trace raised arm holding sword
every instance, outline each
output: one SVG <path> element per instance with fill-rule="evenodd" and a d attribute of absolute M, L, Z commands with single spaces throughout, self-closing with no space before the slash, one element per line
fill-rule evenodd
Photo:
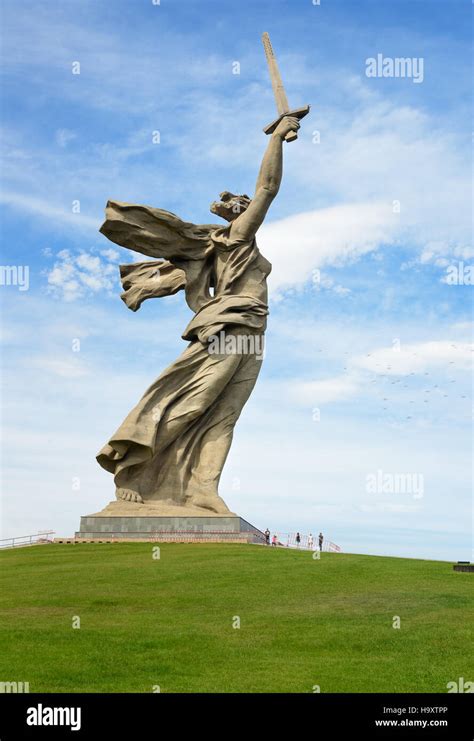
<path fill-rule="evenodd" d="M 225 219 L 229 224 L 192 224 L 165 210 L 109 200 L 101 232 L 115 243 L 150 257 L 153 261 L 120 266 L 124 292 L 121 299 L 135 312 L 144 300 L 173 294 L 184 288 L 186 301 L 195 314 L 181 336 L 189 343 L 181 356 L 157 378 L 97 456 L 99 464 L 114 475 L 117 499 L 101 514 L 177 516 L 229 515 L 229 509 L 218 493 L 218 483 L 231 443 L 235 424 L 254 386 L 262 364 L 262 344 L 268 315 L 267 278 L 272 266 L 258 250 L 255 235 L 280 187 L 282 175 L 282 143 L 296 140 L 301 120 L 309 111 L 309 106 L 290 110 L 268 34 L 263 34 L 263 41 L 279 117 L 263 130 L 271 137 L 261 165 L 253 198 L 224 191 L 210 207 L 211 212 Z M 211 352 L 211 346 L 222 334 L 231 351 Z"/>

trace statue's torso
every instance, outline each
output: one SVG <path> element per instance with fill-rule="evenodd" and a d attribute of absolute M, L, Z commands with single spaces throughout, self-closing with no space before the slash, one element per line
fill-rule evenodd
<path fill-rule="evenodd" d="M 253 248 L 247 251 L 247 245 L 237 247 L 232 251 L 216 251 L 214 267 L 215 287 L 214 296 L 233 294 L 250 296 L 266 304 L 268 303 L 267 277 L 271 270 L 271 265 L 259 251 L 255 243 Z"/>
<path fill-rule="evenodd" d="M 214 296 L 227 295 L 240 295 L 250 296 L 265 304 L 268 302 L 267 277 L 271 270 L 271 264 L 258 250 L 255 238 L 248 241 L 241 240 L 233 242 L 229 235 L 229 227 L 210 234 L 215 247 L 214 268 Z"/>
<path fill-rule="evenodd" d="M 252 332 L 263 333 L 266 328 L 266 317 L 268 313 L 267 277 L 271 270 L 271 264 L 260 254 L 254 238 L 250 240 L 234 240 L 229 236 L 230 227 L 211 232 L 210 237 L 213 247 L 211 277 L 212 292 L 207 299 L 203 296 L 194 319 L 190 322 L 183 335 L 186 340 L 196 337 L 203 341 L 224 327 L 239 325 L 247 328 Z"/>

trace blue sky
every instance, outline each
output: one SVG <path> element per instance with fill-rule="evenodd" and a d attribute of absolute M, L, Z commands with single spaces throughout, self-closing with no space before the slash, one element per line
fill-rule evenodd
<path fill-rule="evenodd" d="M 285 174 L 280 194 L 257 238 L 261 251 L 273 264 L 266 356 L 258 384 L 239 421 L 220 489 L 228 505 L 251 523 L 280 532 L 323 532 L 346 551 L 444 559 L 472 559 L 472 485 L 470 455 L 472 417 L 471 146 L 470 1 L 320 0 L 261 0 L 234 4 L 211 0 L 112 0 L 41 2 L 2 0 L 2 266 L 29 266 L 29 290 L 1 284 L 3 364 L 2 420 L 3 450 L 2 538 L 50 528 L 65 536 L 76 531 L 80 516 L 99 510 L 114 497 L 112 478 L 95 463 L 95 455 L 147 387 L 185 347 L 180 336 L 191 315 L 181 295 L 149 302 L 133 315 L 119 299 L 118 263 L 134 262 L 134 255 L 108 242 L 98 231 L 107 198 L 162 207 L 196 223 L 214 221 L 207 208 L 221 190 L 252 193 L 267 139 L 261 129 L 276 116 L 260 35 L 270 32 L 292 106 L 313 105 L 295 144 L 285 145 Z M 366 76 L 366 60 L 380 53 L 385 57 L 423 59 L 423 79 Z M 395 486 L 372 490 L 369 482 L 377 473 Z M 396 483 L 404 475 L 412 489 L 404 493 Z M 80 62 L 80 74 L 72 74 L 72 63 Z"/>

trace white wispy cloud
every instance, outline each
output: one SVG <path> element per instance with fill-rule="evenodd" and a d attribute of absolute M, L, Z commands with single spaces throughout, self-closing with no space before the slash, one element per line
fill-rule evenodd
<path fill-rule="evenodd" d="M 414 321 L 389 313 L 381 296 L 380 317 L 362 309 L 356 286 L 350 292 L 334 274 L 334 267 L 349 266 L 369 254 L 381 262 L 367 261 L 364 279 L 375 282 L 387 246 L 403 249 L 406 270 L 444 270 L 453 258 L 468 259 L 470 238 L 470 171 L 464 135 L 450 129 L 459 109 L 439 111 L 420 84 L 408 103 L 390 87 L 369 83 L 343 54 L 317 70 L 310 42 L 300 51 L 279 55 L 292 101 L 315 103 L 296 143 L 286 146 L 282 189 L 257 240 L 272 263 L 271 294 L 289 297 L 271 309 L 268 353 L 262 376 L 238 424 L 220 490 L 232 508 L 258 525 L 306 531 L 321 528 L 346 548 L 419 552 L 455 557 L 469 540 L 468 523 L 471 506 L 467 471 L 469 426 L 467 322 L 453 324 L 420 294 Z M 260 128 L 273 116 L 273 99 L 261 50 L 242 37 L 209 52 L 215 25 L 200 35 L 172 25 L 151 3 L 136 11 L 137 33 L 123 33 L 111 15 L 104 26 L 104 4 L 85 0 L 72 9 L 68 3 L 9 3 L 11 31 L 5 39 L 5 72 L 19 91 L 26 82 L 30 101 L 42 112 L 45 98 L 66 113 L 59 125 L 55 116 L 41 129 L 35 117 L 14 117 L 3 141 L 3 201 L 18 222 L 51 234 L 51 243 L 68 249 L 46 248 L 40 260 L 53 258 L 43 277 L 50 294 L 7 294 L 12 312 L 5 328 L 4 427 L 6 471 L 5 536 L 52 525 L 62 534 L 72 534 L 82 514 L 95 511 L 113 497 L 113 480 L 96 465 L 94 455 L 151 382 L 185 347 L 179 337 L 190 316 L 180 296 L 145 305 L 136 316 L 120 302 L 117 265 L 123 254 L 97 233 L 107 197 L 172 209 L 191 222 L 209 221 L 208 204 L 223 188 L 252 192 L 266 140 Z M 416 471 L 426 475 L 426 497 L 416 506 L 395 498 L 373 501 L 365 492 L 366 473 L 380 468 L 389 471 Z M 452 378 L 457 397 L 439 395 L 428 405 L 418 394 Z M 298 305 L 299 291 L 307 282 L 329 291 Z M 338 300 L 340 294 L 349 310 L 335 318 L 322 299 Z M 241 61 L 242 75 L 231 75 L 232 57 Z M 68 352 L 74 338 L 82 340 L 78 356 Z M 81 478 L 80 493 L 69 488 L 73 475 Z M 390 344 L 391 337 L 403 337 L 398 355 Z M 81 75 L 70 73 L 73 60 L 81 61 Z M 72 200 L 81 200 L 81 214 L 71 213 Z M 162 144 L 153 146 L 151 133 L 158 128 Z M 403 289 L 393 277 L 387 292 Z M 314 419 L 313 408 L 323 406 L 320 421 Z M 420 322 L 420 305 L 431 309 Z"/>
<path fill-rule="evenodd" d="M 17 211 L 34 215 L 44 221 L 48 221 L 56 226 L 59 224 L 65 224 L 74 228 L 75 231 L 83 232 L 92 230 L 96 231 L 100 225 L 101 221 L 99 218 L 94 218 L 80 213 L 74 213 L 72 209 L 72 200 L 68 211 L 64 206 L 55 205 L 48 200 L 32 194 L 11 191 L 6 188 L 0 192 L 0 202 L 6 205 L 13 207 Z"/>
<path fill-rule="evenodd" d="M 89 27 L 82 13 L 72 24 L 66 13 L 51 14 L 45 9 L 37 14 L 21 13 L 15 25 L 16 33 L 31 38 L 31 65 L 64 67 L 65 73 L 49 93 L 69 96 L 85 109 L 97 106 L 113 111 L 119 106 L 123 117 L 140 109 L 140 124 L 123 124 L 119 135 L 104 141 L 99 135 L 75 148 L 70 129 L 59 129 L 56 134 L 63 151 L 61 159 L 46 143 L 28 147 L 26 138 L 8 131 L 4 202 L 12 208 L 96 233 L 106 198 L 111 197 L 170 208 L 177 198 L 189 204 L 190 213 L 179 214 L 189 220 L 208 220 L 207 205 L 223 187 L 252 192 L 265 143 L 259 118 L 262 101 L 272 102 L 265 66 L 256 64 L 255 53 L 241 57 L 242 67 L 259 70 L 250 77 L 232 75 L 229 59 L 216 53 L 195 57 L 194 64 L 175 54 L 170 77 L 160 75 L 160 99 L 166 101 L 166 117 L 157 112 L 154 101 L 155 76 L 142 73 L 163 58 L 130 44 L 125 47 L 114 36 Z M 331 86 L 344 97 L 344 104 L 335 106 L 332 95 L 314 82 L 314 70 L 295 52 L 286 57 L 289 82 L 318 97 L 318 106 L 302 124 L 299 142 L 285 147 L 285 175 L 281 193 L 259 235 L 259 242 L 274 264 L 271 285 L 275 290 L 301 286 L 318 266 L 343 264 L 388 245 L 403 244 L 421 265 L 468 254 L 470 238 L 470 174 L 461 139 L 447 129 L 422 106 L 400 104 L 342 65 L 331 71 Z M 182 173 L 174 167 L 174 178 L 162 164 L 161 145 L 152 145 L 152 131 L 159 129 L 165 148 L 172 147 Z M 79 49 L 87 79 L 65 72 Z M 6 56 L 6 65 L 15 72 L 29 63 L 13 49 Z M 67 213 L 72 199 L 83 201 L 82 214 Z M 65 40 L 59 49 L 48 42 L 52 34 Z M 199 173 L 199 192 L 195 189 L 196 177 L 187 177 L 188 169 Z M 172 32 L 165 39 L 172 54 Z M 314 129 L 320 133 L 319 143 L 314 143 Z M 223 109 L 229 122 L 222 126 Z M 15 33 L 7 42 L 14 47 Z M 343 285 L 333 289 L 344 294 Z M 199 79 L 199 92 L 192 84 Z M 229 95 L 231 83 L 236 91 Z"/>
<path fill-rule="evenodd" d="M 311 278 L 315 269 L 330 265 L 340 265 L 355 260 L 362 255 L 377 248 L 382 244 L 392 241 L 399 224 L 398 219 L 388 204 L 375 202 L 343 205 L 295 215 L 263 226 L 259 234 L 259 242 L 263 251 L 274 265 L 268 282 L 272 290 L 301 285 Z"/>
<path fill-rule="evenodd" d="M 102 258 L 98 255 L 89 253 L 84 251 L 74 255 L 70 250 L 65 249 L 58 252 L 56 260 L 52 268 L 45 271 L 47 277 L 48 291 L 57 298 L 68 302 L 77 300 L 88 294 L 106 293 L 110 295 L 119 291 L 120 287 L 117 264 L 117 253 L 114 249 L 101 251 Z"/>
<path fill-rule="evenodd" d="M 415 529 L 442 527 L 460 537 L 459 516 L 468 511 L 463 464 L 467 440 L 462 429 L 451 426 L 449 440 L 445 440 L 447 419 L 419 429 L 422 420 L 396 434 L 384 418 L 371 419 L 374 392 L 365 382 L 374 369 L 351 365 L 361 357 L 352 351 L 366 341 L 370 356 L 382 349 L 393 360 L 394 350 L 374 344 L 375 323 L 363 327 L 340 325 L 323 326 L 303 317 L 295 317 L 292 334 L 276 322 L 271 351 L 281 358 L 288 355 L 289 341 L 299 348 L 298 363 L 306 378 L 261 378 L 235 430 L 234 442 L 223 474 L 221 492 L 233 510 L 255 523 L 284 531 L 321 529 L 347 551 L 353 542 L 355 551 L 364 549 L 363 541 L 343 528 L 365 528 L 386 533 L 397 527 Z M 77 528 L 80 516 L 99 509 L 114 497 L 111 477 L 97 466 L 94 456 L 156 376 L 185 347 L 178 337 L 185 323 L 166 302 L 146 307 L 145 313 L 131 314 L 117 298 L 102 309 L 87 301 L 59 305 L 44 298 L 15 295 L 5 340 L 4 405 L 5 483 L 14 498 L 21 495 L 29 505 L 26 517 L 5 502 L 4 536 L 50 526 L 62 535 L 69 535 Z M 365 492 L 366 474 L 379 468 L 394 472 L 415 471 L 425 475 L 427 492 L 417 508 L 395 495 L 376 501 Z M 453 344 L 462 346 L 470 325 L 463 322 L 452 328 Z M 347 365 L 348 373 L 329 376 L 325 365 Z M 449 366 L 451 351 L 444 348 L 445 339 L 430 355 L 443 356 Z M 323 347 L 321 370 L 316 374 L 312 352 Z M 421 556 L 430 551 L 421 535 L 416 536 Z M 457 502 L 456 514 L 447 506 L 446 489 Z M 69 352 L 73 338 L 81 338 L 80 353 Z M 312 408 L 322 404 L 321 420 L 315 421 Z M 430 340 L 410 343 L 416 348 L 430 347 Z M 72 477 L 80 477 L 80 491 L 72 490 Z M 85 255 L 84 263 L 94 266 L 95 255 Z M 448 545 L 437 554 L 457 555 Z M 27 343 L 29 363 L 20 362 Z M 443 444 L 444 457 L 432 455 Z M 385 543 L 371 549 L 384 553 Z M 266 359 L 263 374 L 272 370 Z M 398 405 L 403 397 L 393 389 Z M 42 317 L 33 327 L 31 316 Z M 400 552 L 401 545 L 392 545 L 392 552 Z M 410 333 L 406 325 L 401 334 Z"/>
<path fill-rule="evenodd" d="M 87 368 L 80 359 L 65 359 L 46 357 L 35 358 L 32 364 L 36 367 L 51 373 L 52 374 L 64 378 L 79 378 L 88 374 L 89 372 Z"/>
<path fill-rule="evenodd" d="M 335 401 L 346 399 L 354 395 L 358 391 L 359 386 L 355 379 L 348 377 L 341 376 L 322 380 L 293 382 L 289 387 L 289 394 L 291 398 L 300 403 L 317 407 L 322 404 L 326 404 Z"/>
<path fill-rule="evenodd" d="M 67 147 L 68 143 L 72 141 L 76 138 L 77 134 L 73 131 L 68 129 L 58 129 L 55 134 L 56 141 L 60 147 Z"/>

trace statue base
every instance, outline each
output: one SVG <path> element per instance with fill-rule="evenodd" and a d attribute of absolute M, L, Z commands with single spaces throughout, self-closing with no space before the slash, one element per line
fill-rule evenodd
<path fill-rule="evenodd" d="M 75 534 L 75 542 L 133 541 L 174 542 L 204 542 L 265 543 L 265 536 L 259 529 L 233 513 L 219 514 L 198 508 L 182 507 L 165 503 L 147 504 L 138 504 L 127 502 L 117 501 L 111 503 L 101 512 L 81 517 L 80 529 Z"/>

